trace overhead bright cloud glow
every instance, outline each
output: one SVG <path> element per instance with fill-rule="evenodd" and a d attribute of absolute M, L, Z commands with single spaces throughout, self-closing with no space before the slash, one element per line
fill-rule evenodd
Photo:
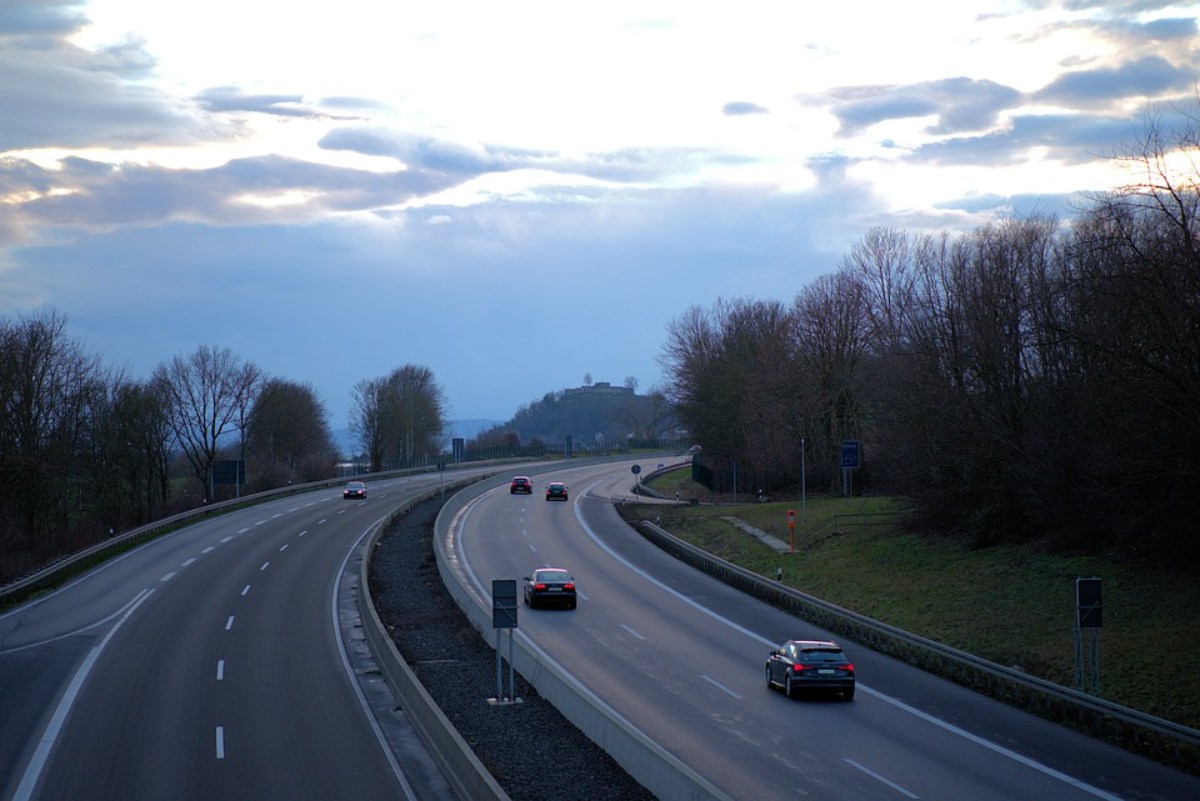
<path fill-rule="evenodd" d="M 1126 178 L 1111 159 L 1143 134 L 1148 119 L 1194 113 L 1198 79 L 1198 4 L 1118 0 L 1013 0 L 821 3 L 749 0 L 736 6 L 689 2 L 454 2 L 215 0 L 189 6 L 152 0 L 5 0 L 0 10 L 0 311 L 6 319 L 52 308 L 67 317 L 68 334 L 112 367 L 146 378 L 157 364 L 205 345 L 227 347 L 272 375 L 314 386 L 338 428 L 346 427 L 353 385 L 408 363 L 429 366 L 446 393 L 452 419 L 509 419 L 521 405 L 592 378 L 619 384 L 634 376 L 642 392 L 663 382 L 658 358 L 668 324 L 693 306 L 709 307 L 719 298 L 791 299 L 813 279 L 836 270 L 850 246 L 874 225 L 915 231 L 967 230 L 1002 216 L 1035 211 L 1069 217 L 1080 194 L 1114 188 Z"/>

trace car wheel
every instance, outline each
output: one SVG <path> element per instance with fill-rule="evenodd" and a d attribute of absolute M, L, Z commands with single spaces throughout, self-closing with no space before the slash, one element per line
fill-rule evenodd
<path fill-rule="evenodd" d="M 798 692 L 797 688 L 794 687 L 790 673 L 785 680 L 785 694 L 790 698 L 795 698 Z"/>
<path fill-rule="evenodd" d="M 766 685 L 769 690 L 774 690 L 774 683 L 772 680 L 771 670 L 769 664 L 765 668 L 765 673 Z"/>

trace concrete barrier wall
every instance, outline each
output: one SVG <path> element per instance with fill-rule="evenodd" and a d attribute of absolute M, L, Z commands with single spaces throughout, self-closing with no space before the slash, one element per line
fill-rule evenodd
<path fill-rule="evenodd" d="M 483 801 L 512 801 L 445 716 L 400 654 L 379 616 L 369 593 L 370 556 L 382 535 L 394 519 L 406 513 L 413 507 L 438 495 L 440 491 L 432 491 L 398 509 L 370 533 L 360 568 L 360 605 L 364 635 L 385 679 L 399 700 L 402 708 L 454 791 L 459 798 Z M 461 488 L 461 483 L 450 490 Z"/>

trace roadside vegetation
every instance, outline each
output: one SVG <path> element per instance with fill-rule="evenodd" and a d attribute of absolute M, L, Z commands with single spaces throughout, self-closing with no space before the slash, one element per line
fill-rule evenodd
<path fill-rule="evenodd" d="M 1053 553 L 1033 543 L 974 548 L 958 540 L 908 530 L 905 504 L 892 498 L 810 496 L 804 505 L 808 522 L 802 521 L 800 498 L 758 503 L 723 503 L 707 489 L 692 482 L 687 469 L 652 478 L 648 485 L 668 497 L 701 501 L 694 505 L 631 505 L 618 508 L 629 521 L 653 520 L 676 536 L 731 562 L 773 579 L 781 569 L 784 584 L 871 618 L 1067 687 L 1074 687 L 1074 578 L 1098 575 L 1103 581 L 1104 625 L 1099 634 L 1101 698 L 1192 727 L 1200 727 L 1200 673 L 1187 667 L 1200 662 L 1200 646 L 1194 634 L 1200 627 L 1200 588 L 1193 578 L 1155 562 L 1138 563 L 1103 556 Z M 791 545 L 787 510 L 797 510 L 795 552 L 780 554 L 724 518 L 734 517 Z M 792 632 L 780 631 L 777 639 L 787 639 Z"/>

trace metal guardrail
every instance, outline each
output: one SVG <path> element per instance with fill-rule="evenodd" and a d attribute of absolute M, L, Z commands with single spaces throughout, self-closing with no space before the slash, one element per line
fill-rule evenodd
<path fill-rule="evenodd" d="M 0 610 L 60 584 L 68 577 L 82 571 L 166 533 L 205 518 L 222 514 L 247 506 L 294 494 L 342 486 L 346 483 L 347 477 L 337 477 L 307 483 L 287 486 L 206 505 L 169 516 L 109 538 L 60 559 L 26 576 L 0 587 Z M 353 476 L 360 479 L 377 480 L 398 476 L 436 472 L 436 466 L 424 466 Z M 446 466 L 446 472 L 489 466 L 491 462 L 471 462 Z"/>
<path fill-rule="evenodd" d="M 880 622 L 786 586 L 713 555 L 673 535 L 650 521 L 642 521 L 636 528 L 646 538 L 675 557 L 747 593 L 870 648 L 1037 715 L 1193 774 L 1200 774 L 1200 731 L 1034 677 Z"/>

